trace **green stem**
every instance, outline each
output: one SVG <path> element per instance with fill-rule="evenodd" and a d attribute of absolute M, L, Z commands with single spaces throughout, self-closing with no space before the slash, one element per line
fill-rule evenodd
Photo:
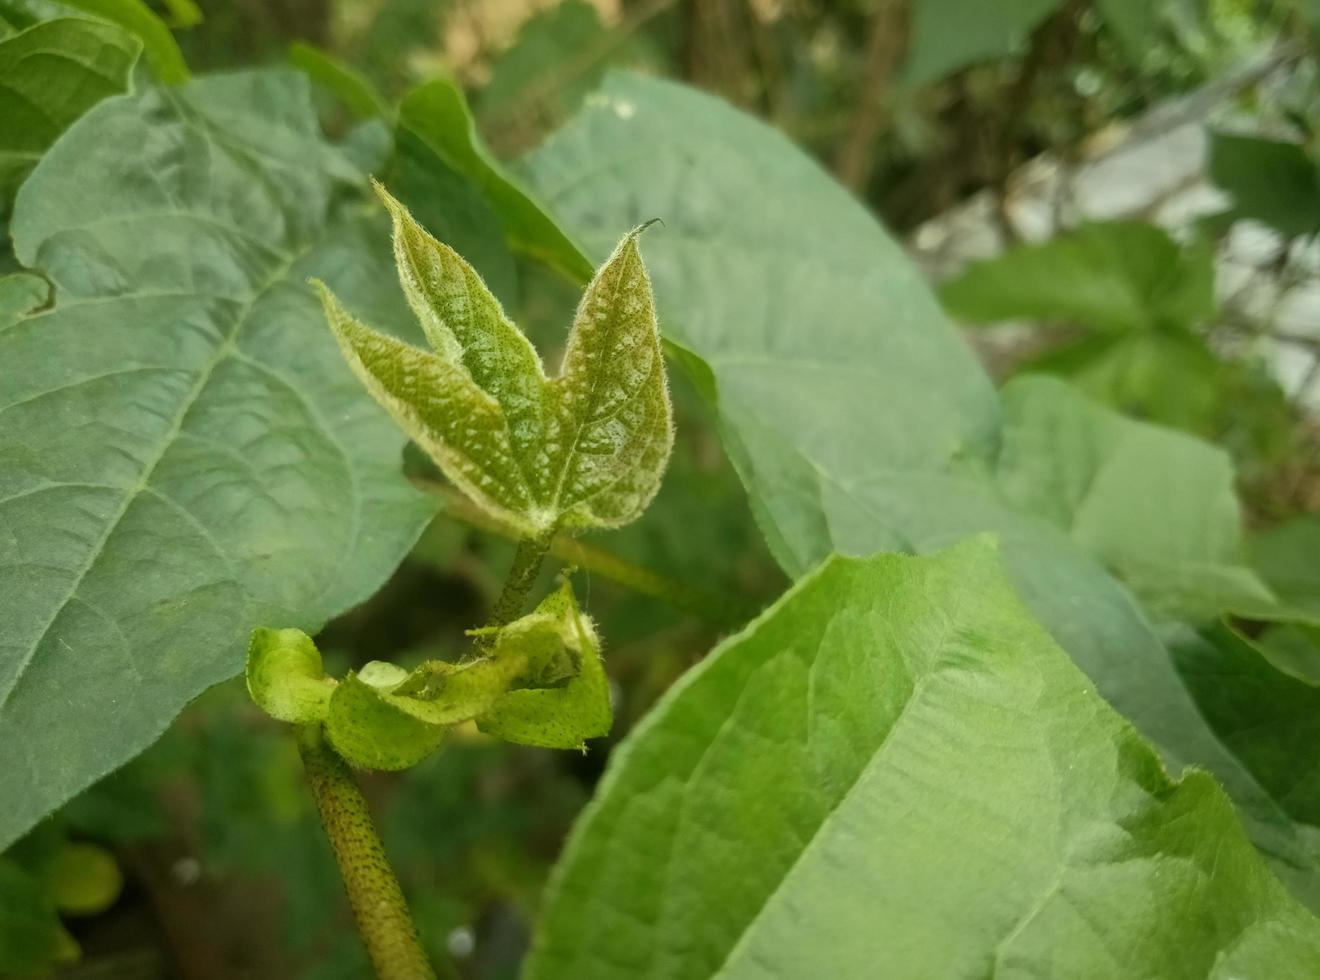
<path fill-rule="evenodd" d="M 487 625 L 491 627 L 502 627 L 512 622 L 520 616 L 527 597 L 535 581 L 555 533 L 551 531 L 536 537 L 520 539 L 512 565 Z"/>
<path fill-rule="evenodd" d="M 379 980 L 434 980 L 435 974 L 426 958 L 405 901 L 376 832 L 366 802 L 346 763 L 325 740 L 320 723 L 299 726 L 297 734 L 300 752 L 325 831 L 331 842 L 360 934 L 363 939 Z"/>

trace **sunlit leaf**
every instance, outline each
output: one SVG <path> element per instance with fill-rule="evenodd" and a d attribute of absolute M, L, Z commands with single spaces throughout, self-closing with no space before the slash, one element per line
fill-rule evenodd
<path fill-rule="evenodd" d="M 1156 500 L 1131 499 L 1132 524 L 1115 498 L 1104 509 L 1114 526 L 1078 538 L 1064 522 L 1016 505 L 997 482 L 1005 437 L 1004 406 L 909 261 L 862 206 L 781 135 L 715 100 L 664 81 L 613 75 L 578 118 L 527 160 L 526 169 L 561 218 L 600 256 L 614 244 L 609 228 L 660 214 L 668 230 L 647 243 L 648 265 L 665 318 L 665 329 L 719 410 L 721 432 L 771 550 L 789 575 L 801 576 L 833 551 L 867 556 L 881 550 L 928 552 L 981 530 L 999 533 L 1010 576 L 1028 606 L 1114 706 L 1160 747 L 1173 765 L 1200 764 L 1215 773 L 1239 805 L 1253 839 L 1292 886 L 1320 906 L 1320 856 L 1311 827 L 1293 822 L 1207 723 L 1148 615 L 1102 562 L 1120 557 L 1131 570 L 1160 559 L 1155 547 L 1141 548 L 1140 524 L 1182 504 L 1189 512 L 1168 529 L 1210 541 L 1215 564 L 1236 564 L 1232 550 L 1216 550 L 1238 532 L 1224 524 L 1223 483 L 1201 486 L 1184 501 L 1171 500 L 1171 467 L 1156 458 L 1139 486 Z M 1071 463 L 1051 459 L 1031 464 L 1043 480 L 1061 481 Z M 1182 566 L 1175 577 L 1193 579 L 1206 570 Z M 1197 547 L 1181 539 L 1176 554 L 1197 555 Z M 1156 532 L 1149 544 L 1163 547 L 1168 538 Z"/>
<path fill-rule="evenodd" d="M 979 540 L 928 558 L 830 559 L 744 632 L 718 647 L 677 686 L 619 748 L 557 871 L 527 971 L 530 979 L 551 978 L 978 977 L 1303 977 L 1320 969 L 1320 925 L 1264 867 L 1219 785 L 1201 770 L 1170 778 L 1154 749 L 1111 709 L 1017 600 L 987 541 Z"/>

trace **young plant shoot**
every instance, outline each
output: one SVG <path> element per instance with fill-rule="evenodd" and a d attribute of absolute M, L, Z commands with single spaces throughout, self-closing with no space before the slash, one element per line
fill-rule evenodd
<path fill-rule="evenodd" d="M 572 325 L 560 374 L 548 376 L 540 357 L 467 261 L 426 232 L 378 182 L 374 187 L 392 217 L 394 253 L 402 288 L 432 348 L 425 351 L 360 323 L 322 282 L 314 282 L 344 358 L 371 394 L 474 504 L 520 534 L 517 555 L 488 625 L 471 631 L 473 650 L 462 662 L 428 661 L 410 671 L 378 660 L 337 680 L 326 676 L 313 640 L 298 629 L 257 629 L 251 638 L 246 679 L 252 699 L 274 718 L 299 726 L 299 742 L 324 825 L 331 839 L 361 932 L 379 976 L 389 979 L 430 975 L 413 926 L 348 767 L 394 771 L 415 765 L 437 748 L 451 727 L 471 720 L 483 732 L 519 744 L 576 750 L 610 730 L 612 710 L 595 627 L 578 606 L 567 578 L 528 615 L 520 615 L 551 539 L 560 530 L 619 527 L 639 517 L 657 492 L 672 447 L 673 425 L 652 289 L 637 243 L 644 226 L 629 232 L 589 283 Z"/>

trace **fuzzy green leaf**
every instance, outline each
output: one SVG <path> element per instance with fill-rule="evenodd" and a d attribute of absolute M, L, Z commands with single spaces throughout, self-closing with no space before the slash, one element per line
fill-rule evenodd
<path fill-rule="evenodd" d="M 569 676 L 560 684 L 554 675 L 539 677 L 522 689 L 509 691 L 476 719 L 480 730 L 511 742 L 551 748 L 585 748 L 585 739 L 605 736 L 613 723 L 608 684 L 600 654 L 599 640 L 590 621 L 580 611 L 566 582 L 563 588 L 547 597 L 528 619 L 522 631 L 511 634 L 508 641 L 524 648 L 534 643 L 543 648 L 539 658 L 527 653 L 530 662 L 552 668 L 556 660 L 546 655 L 545 644 L 550 640 L 552 652 L 568 651 L 572 663 L 555 671 Z"/>
<path fill-rule="evenodd" d="M 464 366 L 363 325 L 348 314 L 328 288 L 317 282 L 325 313 L 346 361 L 374 398 L 387 409 L 406 433 L 434 458 L 445 474 L 471 497 L 515 527 L 531 532 L 532 498 L 512 448 L 505 418 L 496 399 L 478 387 Z"/>
<path fill-rule="evenodd" d="M 552 470 L 559 473 L 552 508 L 568 526 L 618 527 L 638 517 L 656 493 L 673 445 L 671 412 L 651 284 L 637 247 L 641 226 L 625 237 L 589 284 L 574 321 L 560 375 L 553 383 L 553 406 L 546 447 Z"/>
<path fill-rule="evenodd" d="M 409 768 L 428 756 L 441 744 L 448 730 L 447 726 L 430 724 L 404 711 L 389 697 L 351 671 L 336 687 L 330 699 L 325 724 L 326 735 L 337 752 L 354 767 L 390 771 Z"/>
<path fill-rule="evenodd" d="M 1109 706 L 1018 601 L 989 541 L 982 537 L 929 557 L 832 558 L 747 629 L 719 647 L 674 688 L 615 752 L 594 800 L 575 830 L 551 889 L 527 971 L 528 979 L 829 977 L 1300 978 L 1320 971 L 1320 924 L 1274 879 L 1250 844 L 1223 790 L 1201 770 L 1171 779 L 1154 750 Z"/>
<path fill-rule="evenodd" d="M 373 395 L 470 498 L 529 536 L 558 527 L 617 527 L 638 517 L 656 493 L 672 447 L 672 419 L 653 295 L 637 242 L 641 226 L 627 235 L 589 283 L 571 329 L 561 376 L 547 379 L 539 356 L 471 266 L 452 249 L 430 236 L 382 186 L 376 185 L 394 223 L 394 250 L 402 288 L 435 353 L 426 352 L 385 336 L 355 321 L 326 289 L 320 289 L 326 313 L 347 360 Z"/>
<path fill-rule="evenodd" d="M 255 703 L 275 719 L 292 723 L 305 723 L 322 720 L 335 683 L 324 675 L 321 656 L 312 639 L 303 631 L 292 628 L 279 630 L 259 628 L 253 632 L 247 656 L 246 680 L 249 693 Z"/>

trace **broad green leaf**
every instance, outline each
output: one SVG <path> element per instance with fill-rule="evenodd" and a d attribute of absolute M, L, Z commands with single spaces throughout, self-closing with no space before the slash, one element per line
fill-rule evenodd
<path fill-rule="evenodd" d="M 1320 231 L 1320 166 L 1299 144 L 1275 140 L 1211 132 L 1208 167 L 1212 180 L 1232 198 L 1237 216 L 1259 220 L 1287 237 L 1314 234 Z"/>
<path fill-rule="evenodd" d="M 399 108 L 399 126 L 417 137 L 453 171 L 464 176 L 480 189 L 503 224 L 510 247 L 557 268 L 574 280 L 585 283 L 593 276 L 594 267 L 581 250 L 560 228 L 534 197 L 506 172 L 481 141 L 461 89 L 448 79 L 437 79 L 419 87 L 404 97 Z"/>
<path fill-rule="evenodd" d="M 998 257 L 974 263 L 940 289 L 941 299 L 949 313 L 967 322 L 984 323 L 1019 318 L 1067 321 L 1093 330 L 1122 332 L 1191 326 L 1211 316 L 1215 311 L 1213 255 L 1200 245 L 1180 246 L 1163 229 L 1141 222 L 1090 223 L 1048 242 L 1018 246 Z"/>
<path fill-rule="evenodd" d="M 1111 709 L 1019 602 L 983 538 L 929 558 L 831 559 L 743 632 L 720 646 L 681 682 L 615 752 L 596 797 L 578 825 L 556 874 L 528 970 L 528 978 L 663 977 L 669 978 L 858 977 L 1306 977 L 1320 970 L 1320 925 L 1263 866 L 1216 781 L 1200 770 L 1171 779 L 1153 748 Z"/>
<path fill-rule="evenodd" d="M 83 11 L 122 27 L 141 40 L 144 57 L 162 83 L 173 85 L 187 81 L 190 75 L 186 62 L 167 25 L 143 0 L 57 0 L 61 5 Z"/>
<path fill-rule="evenodd" d="M 14 193 L 43 153 L 69 125 L 101 99 L 124 91 L 140 47 L 135 38 L 110 25 L 74 17 L 40 22 L 0 42 L 0 117 L 5 123 L 0 129 L 0 219 L 7 215 Z"/>
<path fill-rule="evenodd" d="M 1242 400 L 1233 386 L 1238 381 L 1233 368 L 1220 359 L 1200 336 L 1182 329 L 1117 333 L 1098 332 L 1029 360 L 1018 367 L 1018 373 L 1046 373 L 1065 378 L 1097 401 L 1138 418 L 1203 434 L 1220 432 L 1226 404 L 1233 403 L 1234 422 L 1242 416 Z"/>
<path fill-rule="evenodd" d="M 1247 564 L 1231 463 L 1226 453 L 1199 440 L 1160 427 L 1126 419 L 1086 400 L 1061 382 L 1027 378 L 1012 382 L 1003 390 L 1004 440 L 997 462 L 996 482 L 1011 506 L 1064 528 L 1080 550 L 1094 557 L 1135 592 L 1149 611 L 1162 618 L 1209 622 L 1224 610 L 1244 612 L 1273 607 L 1277 599 Z"/>
<path fill-rule="evenodd" d="M 0 330 L 46 303 L 49 299 L 50 289 L 49 285 L 42 277 L 28 273 L 17 273 L 6 276 L 0 276 Z"/>
<path fill-rule="evenodd" d="M 670 83 L 614 75 L 576 120 L 527 161 L 526 168 L 555 211 L 600 256 L 612 245 L 610 229 L 654 214 L 666 218 L 667 232 L 648 243 L 648 264 L 665 317 L 665 331 L 718 406 L 722 435 L 770 548 L 787 573 L 799 577 L 832 552 L 930 551 L 982 530 L 1000 534 L 1009 571 L 1025 602 L 1117 710 L 1134 721 L 1176 767 L 1195 762 L 1214 772 L 1238 803 L 1255 841 L 1301 891 L 1320 882 L 1320 854 L 1205 721 L 1147 615 L 1130 592 L 1100 565 L 1109 543 L 1087 537 L 1085 554 L 1066 523 L 1019 508 L 1000 485 L 997 469 L 1008 430 L 995 392 L 902 252 L 859 205 L 782 136 L 718 102 Z M 1222 520 L 1221 487 L 1211 485 L 1188 503 L 1208 520 Z M 1162 467 L 1145 475 L 1157 494 L 1168 471 Z M 1124 562 L 1159 557 L 1123 547 Z M 1062 479 L 1048 462 L 1032 466 L 1045 478 Z M 1224 541 L 1219 525 L 1202 531 L 1210 541 Z M 1119 524 L 1123 542 L 1140 541 Z M 1134 513 L 1160 513 L 1155 504 Z"/>
<path fill-rule="evenodd" d="M 250 639 L 245 672 L 248 692 L 254 702 L 275 719 L 291 723 L 306 723 L 324 719 L 327 705 L 333 689 L 333 682 L 324 675 L 321 656 L 312 639 L 301 630 L 257 628 Z"/>
<path fill-rule="evenodd" d="M 407 316 L 392 289 L 383 228 L 356 206 L 342 217 L 332 204 L 365 180 L 319 137 L 305 79 L 291 71 L 234 74 L 103 102 L 73 126 L 39 164 L 18 195 L 12 226 L 18 259 L 43 271 L 55 286 L 55 306 L 0 330 L 0 523 L 0 604 L 8 611 L 0 653 L 0 771 L 6 772 L 6 792 L 0 795 L 0 845 L 157 738 L 179 708 L 211 684 L 240 671 L 250 628 L 263 621 L 310 630 L 368 596 L 394 570 L 434 508 L 399 475 L 400 434 L 345 368 L 306 279 L 318 275 L 361 307 L 394 321 Z"/>
<path fill-rule="evenodd" d="M 381 334 L 353 319 L 328 289 L 320 287 L 327 317 L 348 362 L 372 394 L 454 482 L 481 507 L 530 537 L 561 527 L 616 527 L 638 517 L 656 493 L 673 443 L 672 421 L 651 286 L 636 242 L 645 225 L 627 234 L 588 286 L 570 332 L 560 376 L 548 380 L 538 355 L 473 269 L 456 251 L 432 238 L 382 186 L 375 185 L 394 221 L 394 250 L 401 286 L 434 351 L 425 351 Z"/>
<path fill-rule="evenodd" d="M 1320 516 L 1301 516 L 1253 536 L 1248 543 L 1252 564 L 1282 601 L 1320 617 Z"/>
<path fill-rule="evenodd" d="M 329 53 L 308 43 L 296 41 L 289 46 L 288 55 L 289 61 L 316 83 L 328 89 L 359 119 L 369 119 L 378 117 L 389 118 L 392 114 L 390 106 L 365 76 Z"/>
<path fill-rule="evenodd" d="M 905 86 L 914 88 L 934 82 L 971 64 L 1007 56 L 1021 50 L 1031 30 L 1061 4 L 1061 0 L 1002 0 L 996 3 L 986 3 L 981 0 L 915 0 L 912 4 L 911 23 L 906 58 L 898 77 Z"/>

